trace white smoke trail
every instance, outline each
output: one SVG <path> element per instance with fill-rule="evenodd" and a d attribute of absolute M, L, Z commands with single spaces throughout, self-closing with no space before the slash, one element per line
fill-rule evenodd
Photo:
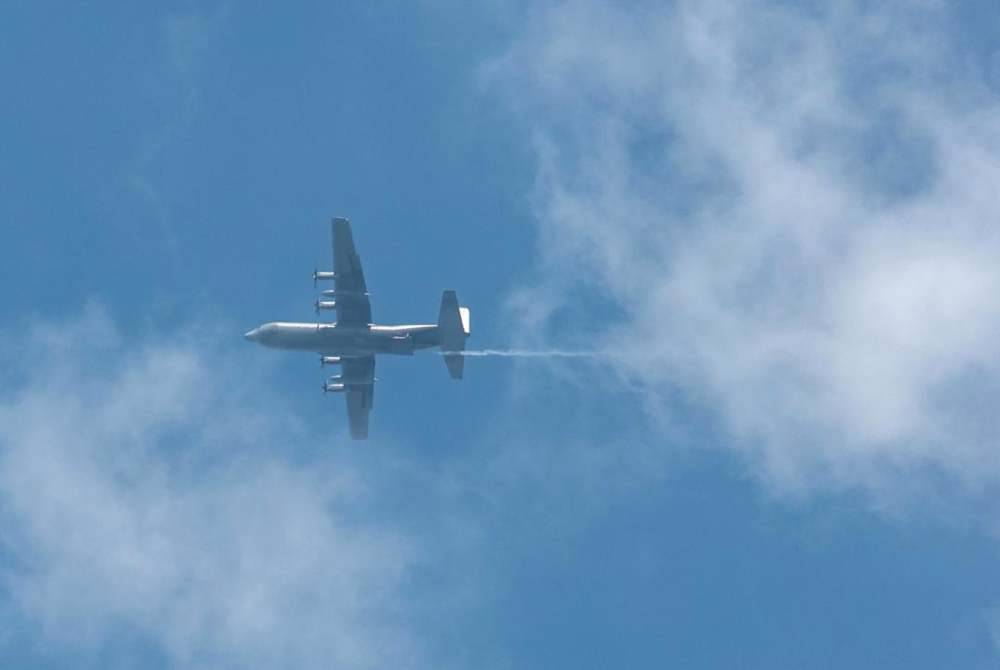
<path fill-rule="evenodd" d="M 501 349 L 484 349 L 480 350 L 467 350 L 459 352 L 438 352 L 441 353 L 458 354 L 469 357 L 485 357 L 489 356 L 502 357 L 516 357 L 581 358 L 590 358 L 610 355 L 610 352 L 590 351 L 542 350 Z"/>

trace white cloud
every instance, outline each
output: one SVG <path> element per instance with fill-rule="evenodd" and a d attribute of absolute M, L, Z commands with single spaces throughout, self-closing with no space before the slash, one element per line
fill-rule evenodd
<path fill-rule="evenodd" d="M 972 53 L 963 52 L 948 5 L 936 3 L 834 3 L 811 9 L 787 3 L 709 1 L 635 6 L 564 1 L 536 14 L 524 36 L 485 72 L 523 115 L 537 146 L 541 286 L 521 293 L 518 304 L 542 303 L 540 323 L 588 290 L 620 304 L 624 316 L 603 333 L 608 346 L 628 350 L 624 376 L 644 387 L 654 420 L 670 421 L 676 389 L 716 410 L 731 437 L 779 492 L 802 491 L 818 486 L 860 487 L 887 498 L 916 477 L 943 475 L 973 491 L 1000 480 L 1000 461 L 996 460 L 1000 305 L 1000 107 Z"/>
<path fill-rule="evenodd" d="M 402 531 L 371 518 L 370 482 L 342 457 L 302 457 L 302 446 L 317 438 L 286 416 L 282 402 L 259 385 L 260 371 L 236 368 L 233 358 L 204 344 L 205 338 L 184 335 L 130 343 L 97 308 L 75 323 L 36 323 L 23 338 L 7 338 L 4 349 L 17 355 L 6 368 L 20 368 L 20 380 L 0 397 L 0 522 L 5 553 L 2 582 L 14 601 L 6 616 L 30 618 L 50 641 L 93 652 L 111 644 L 124 625 L 153 641 L 173 663 L 186 667 L 411 667 L 420 663 L 417 646 L 408 628 L 403 583 L 420 561 L 418 544 Z"/>

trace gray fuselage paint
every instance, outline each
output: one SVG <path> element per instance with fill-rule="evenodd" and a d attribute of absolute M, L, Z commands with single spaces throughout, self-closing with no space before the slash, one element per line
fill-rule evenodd
<path fill-rule="evenodd" d="M 263 324 L 244 335 L 247 339 L 268 347 L 287 350 L 308 351 L 324 354 L 352 357 L 380 354 L 412 355 L 417 350 L 439 346 L 438 326 L 433 324 L 382 326 L 377 325 L 344 327 L 327 323 L 272 322 Z"/>

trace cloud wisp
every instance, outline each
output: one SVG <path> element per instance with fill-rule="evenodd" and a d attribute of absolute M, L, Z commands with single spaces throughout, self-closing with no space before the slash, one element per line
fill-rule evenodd
<path fill-rule="evenodd" d="M 20 352 L 21 381 L 7 388 L 0 400 L 0 516 L 6 560 L 0 570 L 3 588 L 13 599 L 7 616 L 28 617 L 57 649 L 67 646 L 92 652 L 114 647 L 124 625 L 155 645 L 173 664 L 189 667 L 411 667 L 418 664 L 418 652 L 407 627 L 401 589 L 419 554 L 419 545 L 402 531 L 368 517 L 370 481 L 347 461 L 330 456 L 303 457 L 301 449 L 312 437 L 280 408 L 281 400 L 263 391 L 250 398 L 229 381 L 236 375 L 252 380 L 254 373 L 217 351 L 176 338 L 128 343 L 99 309 L 75 323 L 40 324 L 23 339 L 5 339 L 5 351 Z"/>
<path fill-rule="evenodd" d="M 566 320 L 550 318 L 584 293 L 599 295 L 623 312 L 600 336 L 623 350 L 622 372 L 644 388 L 653 424 L 670 424 L 678 392 L 712 408 L 730 438 L 777 492 L 804 492 L 820 488 L 861 488 L 887 501 L 915 487 L 924 495 L 935 481 L 973 494 L 1000 481 L 995 452 L 1000 426 L 993 409 L 1000 399 L 1000 151 L 1000 100 L 964 46 L 949 6 L 932 3 L 836 3 L 809 9 L 796 4 L 716 1 L 641 5 L 629 11 L 601 3 L 559 2 L 534 14 L 530 27 L 505 56 L 487 66 L 484 74 L 524 117 L 536 147 L 540 282 L 518 298 L 534 305 L 532 325 L 556 331 Z"/>

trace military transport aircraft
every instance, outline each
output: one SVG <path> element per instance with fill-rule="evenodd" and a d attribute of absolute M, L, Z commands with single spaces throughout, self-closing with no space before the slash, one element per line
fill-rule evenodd
<path fill-rule="evenodd" d="M 360 258 L 356 252 L 349 220 L 336 217 L 333 222 L 333 270 L 313 272 L 314 282 L 332 280 L 335 288 L 323 291 L 315 304 L 317 314 L 324 310 L 336 310 L 336 323 L 269 322 L 244 334 L 245 339 L 273 348 L 310 351 L 320 354 L 321 365 L 341 365 L 342 374 L 330 377 L 323 386 L 324 392 L 337 392 L 345 394 L 352 439 L 364 439 L 368 436 L 369 413 L 373 407 L 375 355 L 380 354 L 412 355 L 416 350 L 439 347 L 451 377 L 459 380 L 463 377 L 465 340 L 470 334 L 470 310 L 459 306 L 455 291 L 447 290 L 443 292 L 437 324 L 383 326 L 372 323 L 370 302 Z"/>

